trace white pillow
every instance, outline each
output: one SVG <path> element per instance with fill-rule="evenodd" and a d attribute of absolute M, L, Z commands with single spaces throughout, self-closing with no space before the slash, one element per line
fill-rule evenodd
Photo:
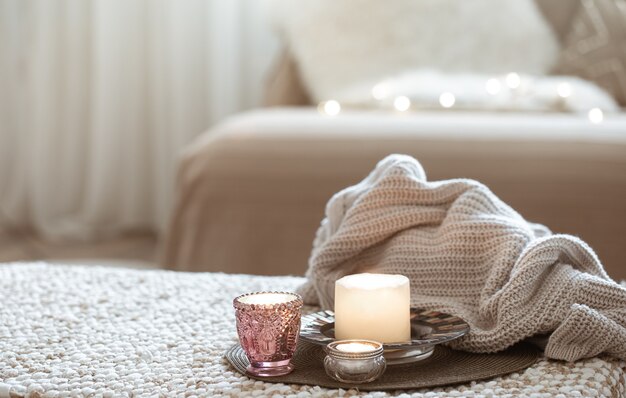
<path fill-rule="evenodd" d="M 422 68 L 449 73 L 470 73 L 499 74 L 514 71 L 519 73 L 542 74 L 549 70 L 558 55 L 558 43 L 552 31 L 532 0 L 285 0 L 275 2 L 274 16 L 277 26 L 282 32 L 301 69 L 303 80 L 315 100 L 338 99 L 341 95 L 366 82 L 378 81 Z"/>

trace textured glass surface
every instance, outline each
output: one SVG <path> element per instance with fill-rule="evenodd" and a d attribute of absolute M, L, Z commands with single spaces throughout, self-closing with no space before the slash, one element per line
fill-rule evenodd
<path fill-rule="evenodd" d="M 362 359 L 343 359 L 337 358 L 327 355 L 324 361 L 324 366 L 327 374 L 331 377 L 341 382 L 357 384 L 370 382 L 376 379 L 382 375 L 386 368 L 386 363 L 382 354 L 376 358 Z"/>
<path fill-rule="evenodd" d="M 241 301 L 241 297 L 248 298 L 255 293 L 236 298 L 234 304 L 236 311 L 236 318 L 237 330 L 240 342 L 250 362 L 249 372 L 263 376 L 269 376 L 287 373 L 293 369 L 289 362 L 295 351 L 299 335 L 300 327 L 302 300 L 296 294 L 287 293 L 294 296 L 293 300 L 287 302 L 255 304 L 246 299 Z M 285 293 L 276 293 L 277 298 L 284 297 Z M 267 296 L 266 292 L 258 293 Z"/>

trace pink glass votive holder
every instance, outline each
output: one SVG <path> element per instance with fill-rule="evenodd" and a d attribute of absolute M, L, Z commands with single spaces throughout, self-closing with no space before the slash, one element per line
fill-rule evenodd
<path fill-rule="evenodd" d="M 233 304 L 236 311 L 236 324 L 240 343 L 250 363 L 246 371 L 252 375 L 267 377 L 284 375 L 290 373 L 294 367 L 290 362 L 295 351 L 300 330 L 301 310 L 303 303 L 302 298 L 295 293 L 281 292 L 256 292 L 242 295 L 234 299 Z"/>

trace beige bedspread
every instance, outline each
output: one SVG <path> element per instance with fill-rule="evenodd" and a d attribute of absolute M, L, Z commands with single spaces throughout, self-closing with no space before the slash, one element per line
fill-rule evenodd
<path fill-rule="evenodd" d="M 320 117 L 314 109 L 290 109 L 282 108 L 239 115 L 214 128 L 194 143 L 184 155 L 180 166 L 175 206 L 160 262 L 167 268 L 191 271 L 217 271 L 273 275 L 286 274 L 304 274 L 315 233 L 323 216 L 326 203 L 334 193 L 361 180 L 382 158 L 391 153 L 403 153 L 416 157 L 428 171 L 430 180 L 466 177 L 480 181 L 528 220 L 546 225 L 554 232 L 579 236 L 592 247 L 613 279 L 626 279 L 626 266 L 623 249 L 626 243 L 626 115 L 613 115 L 596 127 L 577 115 L 513 114 L 434 112 L 400 116 L 387 113 L 348 111 L 335 118 Z"/>

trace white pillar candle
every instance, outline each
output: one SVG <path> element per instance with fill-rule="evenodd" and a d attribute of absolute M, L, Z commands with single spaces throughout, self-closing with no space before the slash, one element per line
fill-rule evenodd
<path fill-rule="evenodd" d="M 402 275 L 374 274 L 365 273 L 345 276 L 335 282 L 335 338 L 340 339 L 365 339 L 386 343 L 410 341 L 410 283 L 408 278 Z"/>

